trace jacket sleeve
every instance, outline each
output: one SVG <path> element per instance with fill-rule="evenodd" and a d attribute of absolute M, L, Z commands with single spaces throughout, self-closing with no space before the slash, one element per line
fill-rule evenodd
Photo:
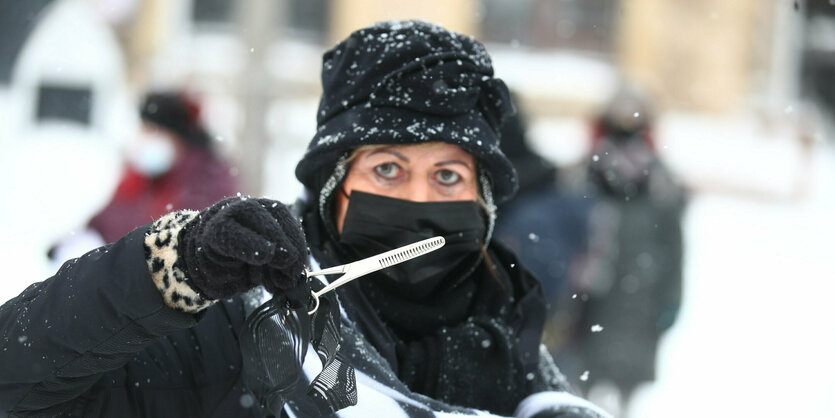
<path fill-rule="evenodd" d="M 151 256 L 145 242 L 149 225 L 135 230 L 116 242 L 92 251 L 79 258 L 67 261 L 53 277 L 30 286 L 19 295 L 0 306 L 0 410 L 16 413 L 58 413 L 66 403 L 84 393 L 106 372 L 123 366 L 135 354 L 159 337 L 195 325 L 199 316 L 169 307 L 149 271 Z"/>

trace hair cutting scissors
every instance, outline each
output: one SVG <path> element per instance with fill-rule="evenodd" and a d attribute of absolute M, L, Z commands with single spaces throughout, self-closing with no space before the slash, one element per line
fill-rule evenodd
<path fill-rule="evenodd" d="M 315 302 L 313 309 L 307 313 L 311 315 L 316 312 L 319 306 L 319 297 L 324 294 L 337 288 L 355 279 L 368 274 L 415 258 L 441 248 L 445 243 L 445 239 L 441 235 L 404 246 L 370 257 L 350 263 L 315 271 L 305 270 L 307 278 L 319 275 L 344 274 L 317 292 L 313 290 L 311 293 Z"/>

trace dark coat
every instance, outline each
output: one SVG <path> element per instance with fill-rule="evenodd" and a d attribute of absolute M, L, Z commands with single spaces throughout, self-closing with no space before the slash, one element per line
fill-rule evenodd
<path fill-rule="evenodd" d="M 601 188 L 602 192 L 596 196 L 589 222 L 589 249 L 584 267 L 576 280 L 574 290 L 580 297 L 569 302 L 573 306 L 579 308 L 575 342 L 581 370 L 588 370 L 588 385 L 603 379 L 614 381 L 622 390 L 630 390 L 641 382 L 654 380 L 657 343 L 662 333 L 672 325 L 677 315 L 681 300 L 682 284 L 682 254 L 683 250 L 681 219 L 684 207 L 684 193 L 672 180 L 670 174 L 663 165 L 656 163 L 650 167 L 648 185 L 633 190 L 645 190 L 630 196 L 613 192 L 620 189 Z"/>
<path fill-rule="evenodd" d="M 242 363 L 237 333 L 245 318 L 241 300 L 221 302 L 199 315 L 181 313 L 166 306 L 151 279 L 144 256 L 143 237 L 146 228 L 139 228 L 121 240 L 68 262 L 50 279 L 32 285 L 0 308 L 0 350 L 4 359 L 13 358 L 14 362 L 0 362 L 0 410 L 26 416 L 65 414 L 71 416 L 199 416 L 236 417 L 254 416 L 254 410 L 243 407 L 252 403 L 241 383 Z"/>
<path fill-rule="evenodd" d="M 256 401 L 243 384 L 242 357 L 238 341 L 246 316 L 245 302 L 240 297 L 220 302 L 197 315 L 182 313 L 167 307 L 151 279 L 145 258 L 143 240 L 147 226 L 136 230 L 114 243 L 67 262 L 54 277 L 30 287 L 0 307 L 0 412 L 17 416 L 118 416 L 235 417 L 258 416 Z M 390 367 L 351 319 L 342 317 L 344 354 L 358 371 L 357 383 L 363 396 L 356 408 L 371 408 L 378 412 L 382 401 L 398 411 L 411 411 L 408 416 L 425 416 L 432 411 L 453 412 L 464 415 L 477 415 L 475 411 L 446 404 L 411 392 L 396 377 Z M 541 390 L 565 390 L 565 381 L 546 357 L 541 357 L 536 379 Z M 596 418 L 599 414 L 563 392 L 560 403 L 545 404 L 546 410 L 572 411 L 569 416 Z M 307 385 L 301 384 L 288 405 L 300 416 L 318 416 L 302 398 Z M 472 379 L 471 375 L 461 375 L 462 380 Z"/>
<path fill-rule="evenodd" d="M 502 126 L 501 147 L 511 161 L 517 173 L 519 186 L 517 194 L 499 207 L 499 216 L 496 221 L 494 237 L 518 255 L 523 263 L 541 282 L 546 302 L 554 309 L 565 286 L 572 265 L 585 248 L 587 235 L 586 228 L 590 202 L 579 195 L 572 194 L 557 182 L 559 172 L 556 166 L 535 152 L 529 145 L 527 134 L 527 121 L 521 109 L 517 107 L 517 112 L 506 120 Z"/>
<path fill-rule="evenodd" d="M 501 208 L 501 215 L 497 221 L 494 237 L 520 256 L 521 261 L 541 282 L 546 302 L 553 307 L 558 301 L 567 286 L 566 281 L 569 276 L 572 266 L 585 249 L 587 237 L 586 227 L 590 202 L 563 192 L 553 183 L 538 190 L 520 194 Z"/>

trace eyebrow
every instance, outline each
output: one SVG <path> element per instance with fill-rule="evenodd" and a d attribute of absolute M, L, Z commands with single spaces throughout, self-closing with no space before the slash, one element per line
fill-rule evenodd
<path fill-rule="evenodd" d="M 464 166 L 468 168 L 471 168 L 470 164 L 460 160 L 450 160 L 446 161 L 442 161 L 434 164 L 436 166 L 442 166 L 454 164 L 459 164 Z"/>
<path fill-rule="evenodd" d="M 404 155 L 396 151 L 389 149 L 379 149 L 369 153 L 364 157 L 366 158 L 381 153 L 386 153 L 391 154 L 402 160 L 406 162 L 410 162 L 410 160 Z"/>

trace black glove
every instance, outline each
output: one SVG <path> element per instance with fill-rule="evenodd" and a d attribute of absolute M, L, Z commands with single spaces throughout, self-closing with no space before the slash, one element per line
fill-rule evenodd
<path fill-rule="evenodd" d="M 293 305 L 306 304 L 310 293 L 304 271 L 307 259 L 307 245 L 301 225 L 292 215 L 286 206 L 279 202 L 265 199 L 235 197 L 223 200 L 201 211 L 198 217 L 189 222 L 179 233 L 178 258 L 185 264 L 184 269 L 192 287 L 208 298 L 217 299 L 228 298 L 262 284 L 271 293 L 282 292 Z"/>

